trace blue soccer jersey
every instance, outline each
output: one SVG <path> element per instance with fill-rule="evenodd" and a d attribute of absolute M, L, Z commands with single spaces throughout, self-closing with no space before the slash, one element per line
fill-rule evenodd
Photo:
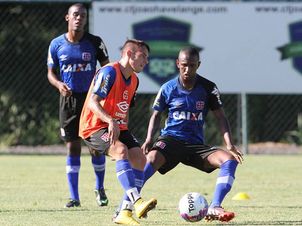
<path fill-rule="evenodd" d="M 97 61 L 102 62 L 108 60 L 108 55 L 106 47 L 101 38 L 90 34 L 86 33 L 81 40 L 77 43 L 72 43 L 67 40 L 65 34 L 62 35 L 52 40 L 49 47 L 48 57 L 47 64 L 49 68 L 60 68 L 61 81 L 68 85 L 69 88 L 74 92 L 80 93 L 87 92 L 89 88 L 94 75 L 96 70 Z"/>
<path fill-rule="evenodd" d="M 209 110 L 214 110 L 219 109 L 222 105 L 219 92 L 214 82 L 212 82 L 200 76 L 197 76 L 196 84 L 191 91 L 184 89 L 177 78 L 170 80 L 162 86 L 158 93 L 153 106 L 153 109 L 161 112 L 168 109 L 168 115 L 165 126 L 161 131 L 161 136 L 167 135 L 192 144 L 204 144 L 204 135 L 203 130 L 204 120 Z"/>

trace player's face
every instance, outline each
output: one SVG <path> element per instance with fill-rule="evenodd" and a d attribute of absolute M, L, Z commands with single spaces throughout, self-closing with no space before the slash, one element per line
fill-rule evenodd
<path fill-rule="evenodd" d="M 138 73 L 142 71 L 143 71 L 144 68 L 147 63 L 148 65 L 148 59 L 149 55 L 148 51 L 146 47 L 140 47 L 133 51 L 131 52 L 131 56 L 129 62 L 134 72 Z"/>
<path fill-rule="evenodd" d="M 73 31 L 84 31 L 84 26 L 86 25 L 87 19 L 87 12 L 85 8 L 77 6 L 74 6 L 70 8 L 68 13 L 66 17 L 66 21 L 68 21 L 68 27 Z"/>
<path fill-rule="evenodd" d="M 196 73 L 198 68 L 200 64 L 200 62 L 197 56 L 191 56 L 187 53 L 181 53 L 178 58 L 176 62 L 178 69 L 179 67 L 180 76 L 183 81 L 187 81 L 195 79 Z"/>

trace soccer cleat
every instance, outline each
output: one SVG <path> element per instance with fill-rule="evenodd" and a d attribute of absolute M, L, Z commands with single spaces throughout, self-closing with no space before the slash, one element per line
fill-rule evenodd
<path fill-rule="evenodd" d="M 138 218 L 146 217 L 147 216 L 147 212 L 155 208 L 156 204 L 157 204 L 157 200 L 153 198 L 147 201 L 143 201 L 142 198 L 139 198 L 134 204 L 135 211 Z"/>
<path fill-rule="evenodd" d="M 121 210 L 118 214 L 114 219 L 114 223 L 118 224 L 131 225 L 140 225 L 140 223 L 133 218 L 132 215 L 132 211 L 128 210 Z"/>
<path fill-rule="evenodd" d="M 235 217 L 235 213 L 226 211 L 221 207 L 209 207 L 207 213 L 206 217 L 205 215 L 205 220 L 208 221 L 218 220 L 222 222 L 229 222 L 231 220 Z"/>
<path fill-rule="evenodd" d="M 76 200 L 70 199 L 68 203 L 63 207 L 66 208 L 70 208 L 77 207 L 81 207 L 80 201 Z"/>
<path fill-rule="evenodd" d="M 109 201 L 105 193 L 105 191 L 103 188 L 99 190 L 96 190 L 94 191 L 96 196 L 96 201 L 98 206 L 107 206 Z"/>

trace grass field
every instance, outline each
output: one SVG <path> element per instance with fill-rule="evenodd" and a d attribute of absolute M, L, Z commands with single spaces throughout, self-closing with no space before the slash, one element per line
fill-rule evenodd
<path fill-rule="evenodd" d="M 0 226 L 11 225 L 15 226 L 22 225 L 56 225 L 78 225 L 101 226 L 114 225 L 110 220 L 122 194 L 122 190 L 116 178 L 115 171 L 115 164 L 107 157 L 107 163 L 105 184 L 110 202 L 108 207 L 97 208 L 94 198 L 94 176 L 89 156 L 83 156 L 80 177 L 80 192 L 82 207 L 71 210 L 65 209 L 63 207 L 68 197 L 67 183 L 65 177 L 65 156 L 9 155 L 1 155 L 0 160 Z M 237 216 L 232 222 L 222 225 L 302 225 L 302 155 L 269 156 L 265 155 L 250 155 L 245 157 L 244 165 L 239 166 L 233 188 L 223 203 L 225 208 L 234 211 Z M 166 226 L 179 225 L 191 225 L 180 218 L 177 209 L 178 201 L 183 194 L 192 191 L 201 192 L 210 202 L 218 171 L 208 175 L 187 167 L 179 165 L 175 170 L 164 176 L 157 174 L 148 181 L 142 193 L 144 198 L 155 197 L 159 200 L 157 208 L 149 213 L 148 219 L 140 221 L 142 225 Z M 237 192 L 246 192 L 252 199 L 235 202 L 232 198 Z M 219 225 L 218 222 L 209 223 L 201 221 L 192 225 Z"/>

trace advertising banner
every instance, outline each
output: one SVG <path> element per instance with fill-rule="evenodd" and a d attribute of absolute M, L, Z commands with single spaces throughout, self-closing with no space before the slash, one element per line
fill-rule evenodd
<path fill-rule="evenodd" d="M 112 61 L 118 60 L 120 56 L 120 48 L 127 38 L 143 39 L 150 45 L 151 51 L 148 64 L 143 72 L 139 76 L 140 82 L 139 93 L 156 93 L 161 84 L 179 74 L 175 62 L 179 50 L 185 46 L 194 46 L 200 50 L 201 65 L 197 73 L 215 82 L 222 93 L 302 93 L 302 3 L 275 3 L 209 2 L 182 2 L 94 2 L 93 5 L 90 31 L 95 34 L 101 36 L 106 44 Z"/>

